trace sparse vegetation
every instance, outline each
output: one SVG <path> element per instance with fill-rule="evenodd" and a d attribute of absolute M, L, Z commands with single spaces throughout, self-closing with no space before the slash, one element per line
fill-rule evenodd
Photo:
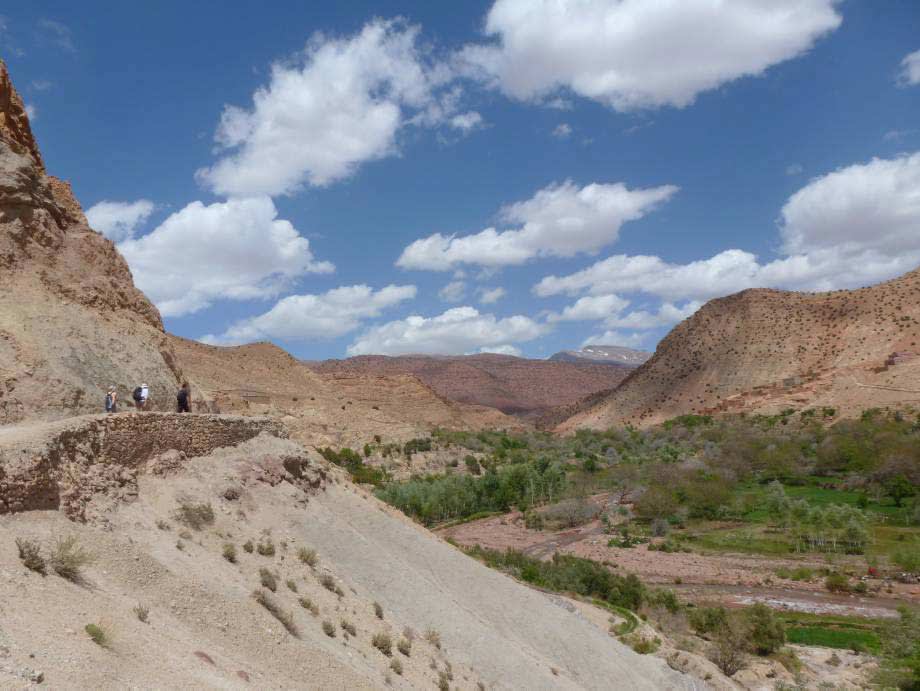
<path fill-rule="evenodd" d="M 399 675 L 403 675 L 403 666 L 401 662 L 398 658 L 391 659 L 390 669 Z"/>
<path fill-rule="evenodd" d="M 275 545 L 271 539 L 266 538 L 258 543 L 256 547 L 256 550 L 259 555 L 269 557 L 274 556 L 276 552 Z"/>
<path fill-rule="evenodd" d="M 263 566 L 259 571 L 261 585 L 271 591 L 276 593 L 277 587 L 277 578 L 275 574 Z"/>
<path fill-rule="evenodd" d="M 298 559 L 303 563 L 311 567 L 315 567 L 318 561 L 317 552 L 313 549 L 309 549 L 305 547 L 300 547 L 298 550 Z"/>
<path fill-rule="evenodd" d="M 140 603 L 138 603 L 133 609 L 134 613 L 140 622 L 144 623 L 148 623 L 149 613 L 149 607 L 146 606 Z"/>
<path fill-rule="evenodd" d="M 265 608 L 271 615 L 277 619 L 292 636 L 299 637 L 299 631 L 294 621 L 292 613 L 285 611 L 269 593 L 264 590 L 255 590 L 253 596 L 257 602 Z"/>
<path fill-rule="evenodd" d="M 73 582 L 81 581 L 83 568 L 92 562 L 92 556 L 80 546 L 75 536 L 66 536 L 58 539 L 52 548 L 48 562 L 53 571 L 62 577 Z"/>
<path fill-rule="evenodd" d="M 322 628 L 324 632 L 328 637 L 332 638 L 336 637 L 336 629 L 333 623 L 325 619 L 322 623 Z"/>
<path fill-rule="evenodd" d="M 216 516 L 210 503 L 201 503 L 195 502 L 187 498 L 179 498 L 179 505 L 173 514 L 174 519 L 178 522 L 194 530 L 198 531 L 202 530 L 205 526 L 213 524 Z"/>
<path fill-rule="evenodd" d="M 354 638 L 357 634 L 357 630 L 353 623 L 347 620 L 343 619 L 340 623 L 341 628 L 348 634 Z"/>
<path fill-rule="evenodd" d="M 19 558 L 27 569 L 43 575 L 46 573 L 46 564 L 45 560 L 41 555 L 40 545 L 36 541 L 20 538 L 16 538 L 15 542 L 18 550 Z"/>
<path fill-rule="evenodd" d="M 384 611 L 382 605 L 375 601 L 373 604 L 374 611 L 377 618 L 382 620 L 384 617 Z"/>
<path fill-rule="evenodd" d="M 224 543 L 222 550 L 222 555 L 224 559 L 231 563 L 237 563 L 237 554 L 235 546 L 231 543 Z"/>
<path fill-rule="evenodd" d="M 301 597 L 298 601 L 301 606 L 302 607 L 310 612 L 314 617 L 319 615 L 320 611 L 319 607 L 308 597 Z"/>
<path fill-rule="evenodd" d="M 87 634 L 95 644 L 101 647 L 107 647 L 110 642 L 109 636 L 104 628 L 98 624 L 90 623 L 85 626 L 84 629 Z"/>
<path fill-rule="evenodd" d="M 441 639 L 440 634 L 437 630 L 428 628 L 426 631 L 424 636 L 426 641 L 427 641 L 436 648 L 439 649 L 441 648 Z"/>
<path fill-rule="evenodd" d="M 382 653 L 388 657 L 392 655 L 392 641 L 390 635 L 384 632 L 377 632 L 372 639 L 372 645 Z"/>
<path fill-rule="evenodd" d="M 243 545 L 243 549 L 248 553 L 253 553 L 254 549 L 254 545 L 252 540 L 251 539 L 246 541 Z"/>
<path fill-rule="evenodd" d="M 298 592 L 298 587 L 296 583 L 293 579 L 287 579 L 285 583 L 289 590 L 293 592 Z"/>
<path fill-rule="evenodd" d="M 400 653 L 408 658 L 411 654 L 412 644 L 411 639 L 404 637 L 399 639 L 397 643 L 397 648 Z"/>

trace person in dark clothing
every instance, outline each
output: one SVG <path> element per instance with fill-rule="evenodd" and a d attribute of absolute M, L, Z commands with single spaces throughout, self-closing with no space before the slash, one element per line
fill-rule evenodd
<path fill-rule="evenodd" d="M 184 382 L 177 394 L 177 408 L 179 413 L 183 413 L 190 412 L 190 394 L 188 382 Z"/>

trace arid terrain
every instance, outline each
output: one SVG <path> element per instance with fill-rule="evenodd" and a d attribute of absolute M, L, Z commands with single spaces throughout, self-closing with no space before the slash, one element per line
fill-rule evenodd
<path fill-rule="evenodd" d="M 268 342 L 221 348 L 169 334 L 113 243 L 90 227 L 68 184 L 48 175 L 21 99 L 0 60 L 0 688 L 131 688 L 745 689 L 866 687 L 880 668 L 903 676 L 909 659 L 889 649 L 916 625 L 910 608 L 920 603 L 920 416 L 920 271 L 872 288 L 815 295 L 758 290 L 712 301 L 670 333 L 653 356 L 626 349 L 595 345 L 541 362 L 501 355 L 372 357 L 306 363 Z M 191 386 L 192 413 L 173 413 L 176 389 L 185 381 Z M 127 399 L 141 381 L 150 384 L 152 405 L 140 411 Z M 99 413 L 110 385 L 121 394 L 119 413 Z"/>
<path fill-rule="evenodd" d="M 559 430 L 567 433 L 582 427 L 601 429 L 617 424 L 650 425 L 686 413 L 753 412 L 773 413 L 788 408 L 827 406 L 851 415 L 873 405 L 916 404 L 920 399 L 920 269 L 894 280 L 858 290 L 808 294 L 758 288 L 711 301 L 675 328 L 660 343 L 653 357 L 637 369 L 616 390 L 589 398 L 564 412 L 569 418 L 559 421 Z"/>
<path fill-rule="evenodd" d="M 465 356 L 362 356 L 345 359 L 308 363 L 315 371 L 334 375 L 409 374 L 416 376 L 440 395 L 453 401 L 495 408 L 507 414 L 532 419 L 557 406 L 574 403 L 595 392 L 615 388 L 638 362 L 599 362 L 585 358 L 566 360 L 536 360 L 496 354 L 480 354 Z"/>

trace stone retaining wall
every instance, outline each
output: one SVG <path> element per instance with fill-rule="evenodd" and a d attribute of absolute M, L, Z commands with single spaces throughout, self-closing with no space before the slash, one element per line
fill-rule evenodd
<path fill-rule="evenodd" d="M 264 432 L 279 437 L 288 437 L 283 428 L 275 419 L 249 417 L 147 412 L 83 418 L 64 429 L 56 428 L 46 436 L 0 449 L 0 513 L 19 511 L 61 509 L 73 518 L 82 518 L 81 506 L 89 489 L 103 481 L 107 484 L 133 484 L 137 473 L 151 459 L 169 450 L 176 450 L 190 457 L 205 455 L 220 447 L 234 446 Z"/>

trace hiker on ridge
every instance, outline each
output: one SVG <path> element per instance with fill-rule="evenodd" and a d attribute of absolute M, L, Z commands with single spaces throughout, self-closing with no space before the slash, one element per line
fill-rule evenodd
<path fill-rule="evenodd" d="M 105 399 L 105 408 L 107 413 L 117 413 L 117 393 L 116 386 L 112 385 L 108 390 Z"/>
<path fill-rule="evenodd" d="M 190 412 L 190 391 L 188 382 L 184 382 L 179 390 L 177 394 L 177 408 L 179 413 L 185 413 Z"/>
<path fill-rule="evenodd" d="M 138 410 L 142 410 L 146 409 L 149 396 L 149 389 L 147 383 L 143 383 L 134 389 L 132 396 L 135 402 L 135 404 Z"/>

